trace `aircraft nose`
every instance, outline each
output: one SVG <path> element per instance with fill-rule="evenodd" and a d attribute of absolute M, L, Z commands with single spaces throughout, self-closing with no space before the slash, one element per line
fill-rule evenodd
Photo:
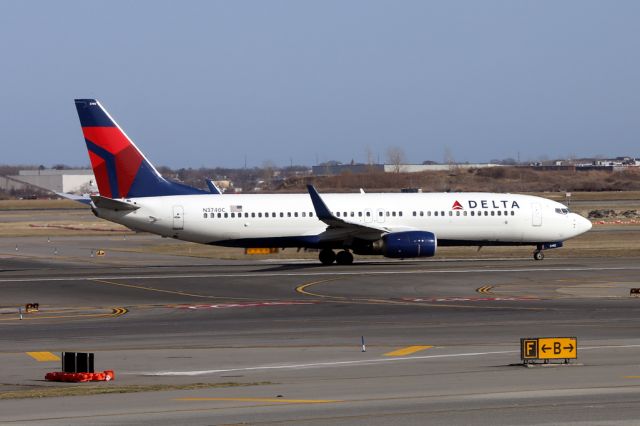
<path fill-rule="evenodd" d="M 578 235 L 584 233 L 588 231 L 592 228 L 592 224 L 591 221 L 579 215 L 574 213 L 574 218 L 575 228 L 578 233 Z"/>

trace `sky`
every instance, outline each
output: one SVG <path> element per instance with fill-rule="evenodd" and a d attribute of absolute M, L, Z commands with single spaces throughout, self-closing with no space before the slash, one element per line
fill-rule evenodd
<path fill-rule="evenodd" d="M 435 161 L 481 162 L 510 157 L 525 160 L 564 157 L 640 155 L 640 1 L 539 0 L 533 1 L 392 0 L 128 1 L 54 1 L 0 0 L 0 124 L 1 164 L 89 165 L 73 98 L 97 98 L 155 166 L 184 167 L 230 167 L 301 164 L 310 165 L 330 160 L 349 162 L 386 161 L 388 148 L 399 147 L 408 163 Z"/>

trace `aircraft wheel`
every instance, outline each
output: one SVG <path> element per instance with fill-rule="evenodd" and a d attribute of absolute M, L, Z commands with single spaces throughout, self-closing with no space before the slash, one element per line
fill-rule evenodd
<path fill-rule="evenodd" d="M 333 250 L 327 249 L 322 249 L 319 254 L 319 258 L 320 262 L 324 265 L 329 265 L 333 264 L 336 259 L 336 256 Z"/>
<path fill-rule="evenodd" d="M 337 253 L 336 260 L 337 264 L 342 265 L 348 265 L 352 264 L 354 259 L 352 254 L 348 251 L 344 250 Z"/>
<path fill-rule="evenodd" d="M 535 251 L 533 255 L 533 257 L 534 259 L 539 261 L 544 259 L 544 253 L 540 251 Z"/>

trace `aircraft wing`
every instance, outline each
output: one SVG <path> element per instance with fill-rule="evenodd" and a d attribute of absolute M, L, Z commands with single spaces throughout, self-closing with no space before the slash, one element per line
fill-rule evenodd
<path fill-rule="evenodd" d="M 319 235 L 324 241 L 333 240 L 337 240 L 353 238 L 357 238 L 367 240 L 376 240 L 381 238 L 385 234 L 399 231 L 399 229 L 394 229 L 389 227 L 379 226 L 370 223 L 364 224 L 348 221 L 333 215 L 313 185 L 307 185 L 308 190 L 318 219 L 328 225 L 326 231 Z M 410 230 L 413 228 L 403 227 L 403 230 Z"/>

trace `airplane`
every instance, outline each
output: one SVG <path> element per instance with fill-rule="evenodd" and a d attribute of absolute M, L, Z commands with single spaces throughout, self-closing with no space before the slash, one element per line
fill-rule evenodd
<path fill-rule="evenodd" d="M 325 265 L 353 263 L 353 254 L 405 259 L 432 257 L 439 246 L 534 246 L 533 259 L 544 259 L 544 250 L 561 247 L 564 241 L 587 232 L 592 226 L 591 222 L 560 203 L 536 196 L 498 193 L 373 193 L 365 192 L 320 194 L 311 184 L 303 194 L 243 194 L 225 196 L 165 179 L 96 99 L 76 99 L 75 103 L 100 194 L 91 196 L 92 211 L 96 216 L 137 230 L 186 241 L 219 246 L 249 248 L 297 248 L 318 249 L 320 262 Z"/>

